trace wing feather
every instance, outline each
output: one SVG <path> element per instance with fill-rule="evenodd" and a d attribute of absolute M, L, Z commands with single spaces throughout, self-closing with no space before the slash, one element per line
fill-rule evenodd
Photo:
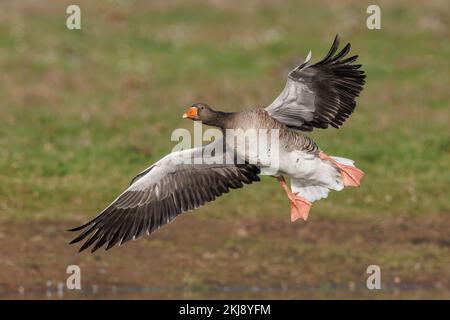
<path fill-rule="evenodd" d="M 150 234 L 182 213 L 202 206 L 206 203 L 214 200 L 231 189 L 242 188 L 244 184 L 249 184 L 259 180 L 259 168 L 249 164 L 185 164 L 174 161 L 178 153 L 172 153 L 142 172 L 134 179 L 130 187 L 125 191 L 96 217 L 87 223 L 70 231 L 80 231 L 80 234 L 70 242 L 75 243 L 85 240 L 79 251 L 92 247 L 92 253 L 105 245 L 107 250 L 118 244 L 123 244 L 133 239 L 137 239 L 145 234 Z M 198 149 L 193 149 L 185 152 L 196 153 Z"/>
<path fill-rule="evenodd" d="M 328 126 L 339 128 L 353 112 L 356 105 L 355 98 L 359 95 L 363 88 L 365 76 L 364 71 L 360 69 L 362 64 L 352 64 L 359 57 L 355 55 L 344 59 L 352 46 L 348 44 L 336 54 L 339 46 L 339 37 L 336 36 L 329 51 L 323 59 L 312 65 L 306 61 L 289 73 L 285 88 L 277 98 L 265 109 L 272 117 L 292 128 L 311 132 L 315 128 L 328 128 Z"/>

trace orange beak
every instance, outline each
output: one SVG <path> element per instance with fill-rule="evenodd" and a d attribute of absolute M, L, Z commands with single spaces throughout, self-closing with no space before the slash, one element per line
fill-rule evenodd
<path fill-rule="evenodd" d="M 198 111 L 196 107 L 190 107 L 188 111 L 185 113 L 184 113 L 182 117 L 185 118 L 193 119 L 198 115 Z"/>

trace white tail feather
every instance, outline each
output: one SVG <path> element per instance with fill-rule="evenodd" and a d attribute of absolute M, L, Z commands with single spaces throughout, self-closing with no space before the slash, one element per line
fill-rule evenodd
<path fill-rule="evenodd" d="M 330 156 L 331 158 L 337 162 L 342 164 L 347 165 L 354 167 L 354 160 L 349 159 L 341 157 L 334 156 Z"/>
<path fill-rule="evenodd" d="M 292 192 L 297 193 L 302 197 L 311 202 L 313 202 L 327 197 L 330 190 L 329 188 L 321 186 L 311 185 L 304 185 L 308 183 L 299 179 L 291 179 L 291 186 Z"/>

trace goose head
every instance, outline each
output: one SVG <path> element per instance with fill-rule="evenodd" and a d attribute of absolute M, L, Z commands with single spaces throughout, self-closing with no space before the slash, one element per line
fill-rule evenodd
<path fill-rule="evenodd" d="M 183 118 L 187 118 L 196 121 L 201 121 L 206 124 L 208 124 L 216 121 L 220 114 L 219 112 L 213 110 L 211 107 L 204 103 L 196 103 L 189 107 L 189 108 L 187 112 L 183 114 Z"/>

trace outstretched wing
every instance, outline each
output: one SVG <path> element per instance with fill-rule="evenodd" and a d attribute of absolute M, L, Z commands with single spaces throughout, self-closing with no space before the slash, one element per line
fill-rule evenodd
<path fill-rule="evenodd" d="M 190 159 L 201 156 L 204 162 L 210 163 L 203 154 L 204 147 L 171 153 L 139 174 L 132 182 L 131 186 L 126 190 L 94 219 L 85 224 L 69 231 L 78 231 L 82 230 L 80 235 L 73 240 L 71 244 L 81 241 L 89 237 L 80 248 L 80 252 L 93 244 L 92 253 L 106 244 L 106 250 L 117 244 L 122 244 L 132 239 L 137 239 L 145 234 L 149 234 L 166 224 L 182 213 L 197 208 L 229 191 L 229 189 L 242 188 L 244 184 L 249 184 L 255 181 L 259 181 L 259 168 L 249 164 L 199 164 L 187 163 L 182 159 Z"/>
<path fill-rule="evenodd" d="M 322 60 L 309 66 L 310 54 L 304 62 L 289 73 L 285 88 L 266 110 L 272 117 L 292 128 L 311 132 L 315 128 L 326 128 L 330 125 L 337 128 L 343 124 L 353 111 L 355 107 L 355 99 L 360 93 L 365 82 L 364 71 L 360 70 L 361 64 L 351 64 L 357 60 L 358 55 L 344 58 L 350 51 L 350 44 L 346 45 L 340 52 L 336 54 L 339 44 L 339 38 L 337 34 L 330 50 Z"/>

